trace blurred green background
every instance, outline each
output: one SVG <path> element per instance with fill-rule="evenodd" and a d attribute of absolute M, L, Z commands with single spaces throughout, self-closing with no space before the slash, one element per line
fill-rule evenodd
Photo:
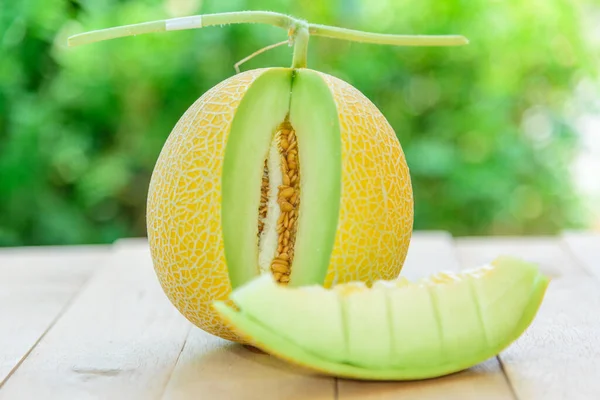
<path fill-rule="evenodd" d="M 105 0 L 26 0 L 6 2 L 0 7 L 0 246 L 110 242 L 119 237 L 145 235 L 145 202 L 149 178 L 161 147 L 180 116 L 204 92 L 234 73 L 233 64 L 259 48 L 286 39 L 286 33 L 275 27 L 250 25 L 144 35 L 67 49 L 67 35 L 113 26 L 202 13 L 263 9 L 288 13 L 314 22 L 385 33 L 462 34 L 471 40 L 470 46 L 450 48 L 400 48 L 352 43 L 322 38 L 311 38 L 308 66 L 343 78 L 368 96 L 382 111 L 396 131 L 409 161 L 415 194 L 415 229 L 445 229 L 456 235 L 506 234 L 550 234 L 568 228 L 590 227 L 591 219 L 572 178 L 571 168 L 580 146 L 575 119 L 582 113 L 594 112 L 590 103 L 577 97 L 578 88 L 597 88 L 598 48 L 592 37 L 592 3 L 557 0 L 512 1 L 358 0 L 337 1 L 281 0 L 149 0 L 127 1 Z M 291 49 L 284 46 L 250 60 L 242 69 L 290 65 Z"/>

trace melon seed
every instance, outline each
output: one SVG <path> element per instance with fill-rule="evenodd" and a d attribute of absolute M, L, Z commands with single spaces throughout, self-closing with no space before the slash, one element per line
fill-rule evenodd
<path fill-rule="evenodd" d="M 292 197 L 295 193 L 294 187 L 293 189 L 292 187 L 287 187 L 289 188 L 284 189 L 280 192 L 280 196 L 284 198 L 288 198 Z"/>
<path fill-rule="evenodd" d="M 280 206 L 282 211 L 284 212 L 288 212 L 294 209 L 293 205 L 286 201 L 282 201 Z"/>
<path fill-rule="evenodd" d="M 288 268 L 287 267 L 280 264 L 273 264 L 272 267 L 272 271 L 275 273 L 285 274 L 288 270 Z"/>
<path fill-rule="evenodd" d="M 263 174 L 261 186 L 261 197 L 259 207 L 259 217 L 258 230 L 257 234 L 260 242 L 260 236 L 264 228 L 264 222 L 267 216 L 268 207 L 267 207 L 269 187 L 269 176 L 267 160 L 265 160 L 263 170 Z"/>

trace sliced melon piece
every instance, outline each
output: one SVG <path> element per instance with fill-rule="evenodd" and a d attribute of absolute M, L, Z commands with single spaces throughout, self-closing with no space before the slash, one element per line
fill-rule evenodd
<path fill-rule="evenodd" d="M 505 257 L 500 257 L 492 262 L 488 269 L 493 276 L 494 280 L 478 279 L 472 276 L 470 280 L 474 298 L 479 300 L 479 308 L 481 312 L 481 323 L 485 331 L 485 335 L 491 346 L 500 346 L 505 337 L 509 336 L 514 329 L 510 324 L 506 323 L 522 305 L 530 295 L 530 288 L 538 278 L 536 266 L 519 260 L 515 260 Z"/>
<path fill-rule="evenodd" d="M 327 353 L 330 358 L 337 361 L 344 361 L 347 353 L 339 298 L 334 291 L 324 290 L 319 286 L 310 286 L 288 289 L 284 286 L 276 284 L 271 275 L 263 274 L 262 276 L 232 292 L 231 297 L 235 304 L 243 304 L 245 312 L 249 315 L 260 315 L 261 323 L 272 332 L 276 332 L 285 337 L 291 342 L 319 353 Z M 309 319 L 310 323 L 297 324 L 304 319 Z M 284 329 L 293 325 L 295 329 Z"/>
<path fill-rule="evenodd" d="M 426 284 L 430 297 L 440 336 L 440 355 L 442 360 L 452 360 L 475 355 L 486 349 L 486 340 L 485 331 L 482 325 L 478 308 L 479 298 L 473 297 L 469 282 L 471 278 L 467 276 L 464 280 L 452 280 L 442 283 Z"/>
<path fill-rule="evenodd" d="M 238 309 L 231 308 L 223 302 L 215 302 L 214 307 L 235 332 L 263 350 L 297 364 L 334 376 L 373 380 L 401 380 L 430 378 L 448 374 L 468 368 L 497 354 L 520 336 L 532 321 L 540 305 L 549 281 L 547 277 L 540 273 L 536 265 L 508 257 L 500 257 L 489 265 L 459 274 L 438 274 L 412 284 L 403 279 L 376 283 L 370 288 L 356 282 L 327 289 L 317 285 L 293 288 L 279 285 L 268 275 L 256 279 L 235 290 L 231 297 Z"/>
<path fill-rule="evenodd" d="M 360 363 L 365 366 L 377 368 L 383 360 L 387 360 L 392 354 L 390 350 L 392 346 L 389 326 L 387 298 L 386 293 L 380 290 L 368 290 L 364 282 L 340 285 L 334 288 L 341 305 L 342 319 L 346 335 L 347 345 L 347 355 L 345 359 L 351 363 Z M 371 312 L 374 310 L 382 310 L 379 312 Z M 365 338 L 370 338 L 366 342 Z"/>
<path fill-rule="evenodd" d="M 440 327 L 438 321 L 437 312 L 434 308 L 429 291 L 418 285 L 411 284 L 398 289 L 387 289 L 387 295 L 389 306 L 390 326 L 393 342 L 393 353 L 392 366 L 397 367 L 402 367 L 406 365 L 425 367 L 438 363 L 442 353 L 442 343 Z"/>

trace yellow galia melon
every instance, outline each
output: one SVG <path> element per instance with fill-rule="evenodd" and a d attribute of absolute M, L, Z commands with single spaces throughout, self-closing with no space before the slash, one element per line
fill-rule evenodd
<path fill-rule="evenodd" d="M 409 172 L 402 149 L 393 129 L 375 105 L 348 83 L 329 75 L 306 68 L 306 50 L 309 34 L 386 44 L 413 45 L 451 45 L 466 43 L 462 37 L 410 37 L 371 34 L 312 24 L 279 14 L 259 12 L 246 12 L 188 17 L 87 33 L 71 38 L 73 45 L 133 34 L 200 27 L 225 23 L 264 22 L 286 28 L 295 47 L 292 68 L 266 68 L 240 73 L 220 83 L 201 96 L 182 116 L 166 141 L 155 167 L 150 184 L 147 211 L 147 229 L 152 257 L 158 278 L 169 299 L 190 321 L 210 333 L 232 340 L 239 340 L 212 309 L 213 300 L 226 300 L 230 292 L 261 274 L 271 274 L 279 284 L 294 286 L 317 284 L 325 286 L 352 281 L 370 282 L 398 277 L 406 255 L 413 225 L 413 197 Z"/>

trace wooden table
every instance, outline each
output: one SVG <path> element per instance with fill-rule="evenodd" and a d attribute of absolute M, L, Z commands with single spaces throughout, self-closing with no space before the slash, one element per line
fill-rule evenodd
<path fill-rule="evenodd" d="M 514 238 L 454 238 L 442 232 L 417 232 L 414 236 L 403 274 L 413 279 L 442 269 L 455 270 L 477 266 L 503 253 L 512 254 L 540 263 L 543 269 L 554 277 L 538 316 L 525 334 L 503 353 L 469 370 L 442 378 L 418 382 L 362 382 L 317 376 L 270 357 L 224 341 L 191 326 L 166 299 L 154 275 L 146 241 L 142 239 L 126 239 L 109 246 L 0 249 L 0 399 L 386 399 L 600 399 L 600 234 L 566 233 L 558 237 Z"/>

